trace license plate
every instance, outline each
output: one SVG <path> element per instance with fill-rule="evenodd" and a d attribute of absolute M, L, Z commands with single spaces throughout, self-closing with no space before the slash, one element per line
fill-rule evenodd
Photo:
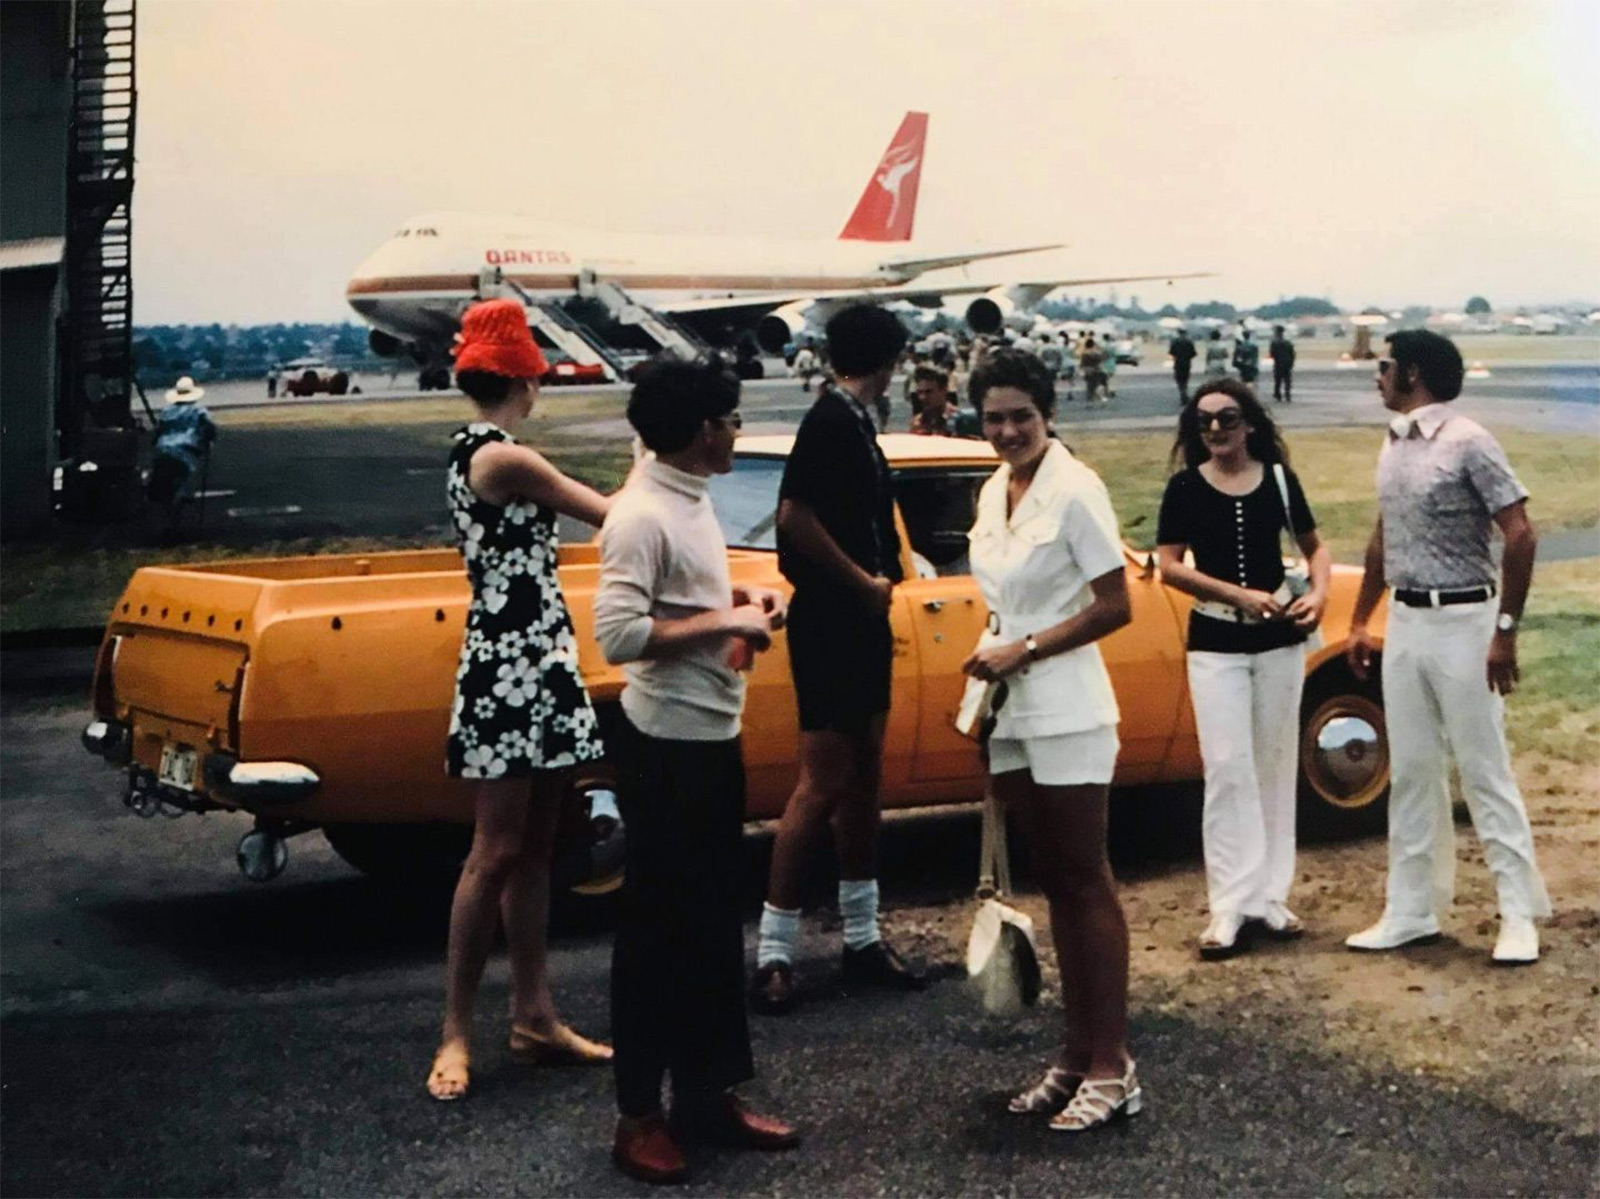
<path fill-rule="evenodd" d="M 197 767 L 198 755 L 196 750 L 171 745 L 163 747 L 158 774 L 159 783 L 188 791 L 194 791 Z"/>

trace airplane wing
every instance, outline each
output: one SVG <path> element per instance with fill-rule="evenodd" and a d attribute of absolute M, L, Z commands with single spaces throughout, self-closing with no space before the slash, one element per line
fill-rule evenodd
<path fill-rule="evenodd" d="M 1065 248 L 1066 243 L 971 252 L 942 256 L 891 260 L 883 264 L 886 270 L 918 275 L 927 271 L 963 265 L 990 259 Z"/>

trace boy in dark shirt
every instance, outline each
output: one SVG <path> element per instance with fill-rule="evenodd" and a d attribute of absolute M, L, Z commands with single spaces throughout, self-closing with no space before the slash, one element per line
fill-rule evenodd
<path fill-rule="evenodd" d="M 893 641 L 889 617 L 893 588 L 902 576 L 889 469 L 878 444 L 870 407 L 886 390 L 907 335 L 897 319 L 884 309 L 860 304 L 842 310 L 827 323 L 828 348 L 838 382 L 828 385 L 800 424 L 780 488 L 776 535 L 780 569 L 795 588 L 788 614 L 788 650 L 799 705 L 800 775 L 777 832 L 751 996 L 755 1010 L 774 1015 L 794 1006 L 793 954 L 798 937 L 804 871 L 809 850 L 832 826 L 839 860 L 839 904 L 845 939 L 843 970 L 848 983 L 904 990 L 922 989 L 924 978 L 906 967 L 879 936 L 876 846 L 880 819 L 879 772 L 890 690 Z"/>

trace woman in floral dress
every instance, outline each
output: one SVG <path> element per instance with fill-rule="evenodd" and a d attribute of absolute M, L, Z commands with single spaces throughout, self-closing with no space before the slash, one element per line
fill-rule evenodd
<path fill-rule="evenodd" d="M 561 796 L 571 767 L 602 756 L 595 715 L 579 675 L 573 626 L 557 581 L 556 513 L 562 513 L 600 525 L 611 501 L 561 473 L 542 456 L 517 442 L 513 432 L 531 411 L 546 364 L 517 302 L 497 300 L 477 304 L 464 315 L 455 362 L 457 385 L 476 403 L 477 419 L 457 434 L 446 475 L 449 504 L 473 591 L 460 659 L 447 751 L 449 774 L 476 781 L 474 840 L 454 896 L 449 930 L 446 1009 L 441 1041 L 426 1086 L 436 1100 L 457 1100 L 468 1090 L 472 1009 L 498 920 L 503 918 L 512 975 L 510 1052 L 516 1060 L 609 1061 L 610 1048 L 579 1036 L 558 1019 L 546 976 L 549 869 Z"/>

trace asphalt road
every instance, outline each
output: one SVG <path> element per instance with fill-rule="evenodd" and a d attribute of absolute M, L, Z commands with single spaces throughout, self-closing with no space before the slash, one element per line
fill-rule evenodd
<path fill-rule="evenodd" d="M 271 886 L 247 884 L 231 868 L 231 845 L 248 824 L 234 816 L 135 819 L 119 805 L 117 777 L 75 745 L 83 715 L 82 659 L 59 654 L 22 671 L 12 650 L 0 703 L 1 840 L 0 883 L 0 1192 L 10 1195 L 165 1194 L 645 1194 L 610 1168 L 611 1089 L 605 1071 L 515 1069 L 503 1056 L 504 961 L 491 963 L 473 1094 L 453 1107 L 428 1101 L 420 1085 L 437 1030 L 448 896 L 435 890 L 377 887 L 346 869 L 314 834 L 295 841 L 289 873 Z M 1597 1141 L 1519 1118 L 1420 1078 L 1359 1068 L 1284 1048 L 1271 1023 L 1242 1013 L 1223 1028 L 1136 1008 L 1131 1025 L 1149 1109 L 1133 1124 L 1073 1140 L 1003 1112 L 1004 1096 L 1030 1080 L 1055 1037 L 1052 1013 L 1037 1010 L 1015 1025 L 982 1019 L 951 962 L 934 963 L 940 979 L 925 996 L 842 998 L 834 985 L 836 935 L 825 913 L 808 921 L 807 1002 L 793 1018 L 753 1022 L 760 1076 L 749 1096 L 799 1122 L 807 1144 L 787 1157 L 702 1154 L 693 1194 L 1578 1194 L 1593 1191 Z M 977 826 L 970 813 L 892 825 L 884 837 L 886 906 L 942 904 L 940 919 L 965 925 Z M 590 1034 L 608 1031 L 606 930 L 580 925 L 556 938 L 553 985 L 568 1017 Z M 1172 796 L 1179 818 L 1144 823 L 1191 832 L 1116 854 L 1125 887 L 1155 869 L 1196 871 L 1192 808 Z M 746 864 L 747 929 L 753 932 L 767 843 L 751 836 Z"/>

